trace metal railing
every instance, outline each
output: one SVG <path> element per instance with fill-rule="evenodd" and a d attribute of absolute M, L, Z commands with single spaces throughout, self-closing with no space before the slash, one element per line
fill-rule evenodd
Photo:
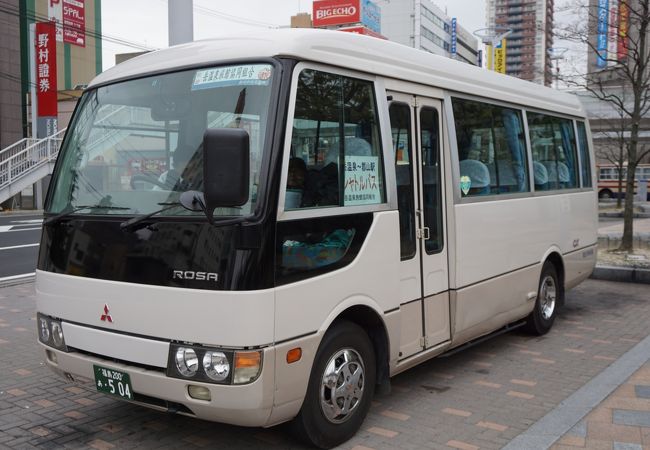
<path fill-rule="evenodd" d="M 10 146 L 0 151 L 0 190 L 47 163 L 52 162 L 56 159 L 65 132 L 65 128 L 46 138 L 38 140 L 30 138 L 25 138 Z"/>

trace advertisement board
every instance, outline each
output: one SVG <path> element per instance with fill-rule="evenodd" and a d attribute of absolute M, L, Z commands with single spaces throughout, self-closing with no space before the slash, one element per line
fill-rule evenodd
<path fill-rule="evenodd" d="M 596 65 L 600 68 L 604 68 L 607 66 L 608 34 L 609 8 L 609 0 L 598 0 L 597 15 L 597 30 L 596 37 L 597 41 L 596 44 L 597 56 Z"/>
<path fill-rule="evenodd" d="M 62 0 L 63 4 L 63 42 L 79 46 L 85 47 L 85 0 Z"/>
<path fill-rule="evenodd" d="M 63 41 L 63 36 L 62 13 L 62 0 L 48 0 L 48 17 L 50 22 L 54 22 L 56 31 L 56 41 L 61 42 Z"/>
<path fill-rule="evenodd" d="M 451 21 L 451 56 L 455 58 L 457 51 L 457 18 L 453 17 Z"/>
<path fill-rule="evenodd" d="M 341 31 L 365 35 L 374 37 L 387 40 L 386 37 L 367 28 L 363 26 L 357 26 L 353 27 L 338 28 L 337 31 Z"/>
<path fill-rule="evenodd" d="M 612 66 L 617 64 L 616 56 L 617 54 L 618 32 L 618 22 L 619 0 L 609 0 L 609 15 L 608 48 L 607 55 L 608 53 L 608 66 Z"/>
<path fill-rule="evenodd" d="M 376 33 L 381 33 L 381 10 L 375 3 L 370 0 L 318 0 L 313 2 L 313 26 L 317 28 L 322 27 L 359 24 Z"/>
<path fill-rule="evenodd" d="M 361 7 L 361 23 L 366 27 L 376 33 L 381 33 L 381 13 L 380 8 L 376 4 L 369 0 L 362 0 Z"/>
<path fill-rule="evenodd" d="M 57 131 L 57 117 L 58 113 L 57 96 L 56 39 L 55 23 L 51 22 L 41 22 L 35 24 L 35 33 L 34 37 L 35 53 L 35 84 L 37 107 L 36 111 L 37 117 L 37 135 L 39 138 L 49 136 Z"/>
<path fill-rule="evenodd" d="M 617 57 L 618 61 L 626 61 L 628 54 L 628 42 L 629 38 L 628 34 L 629 30 L 629 20 L 630 12 L 629 7 L 626 2 L 621 2 L 619 6 L 618 19 L 618 29 L 617 52 Z"/>
<path fill-rule="evenodd" d="M 358 23 L 361 21 L 361 13 L 360 0 L 322 0 L 313 2 L 313 27 L 322 27 L 347 24 Z"/>
<path fill-rule="evenodd" d="M 495 57 L 494 55 L 495 62 L 495 66 L 494 70 L 499 73 L 506 74 L 506 41 L 504 38 L 495 48 Z"/>
<path fill-rule="evenodd" d="M 488 45 L 487 48 L 487 69 L 495 71 L 504 74 L 506 73 L 506 41 L 504 38 L 498 45 L 493 48 Z"/>

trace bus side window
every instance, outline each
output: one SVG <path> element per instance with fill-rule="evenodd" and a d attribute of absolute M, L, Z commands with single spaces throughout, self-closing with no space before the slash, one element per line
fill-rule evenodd
<path fill-rule="evenodd" d="M 453 106 L 456 129 L 462 196 L 471 196 L 529 192 L 528 174 L 526 158 L 526 147 L 524 139 L 522 112 L 518 110 L 465 99 L 453 98 Z"/>
<path fill-rule="evenodd" d="M 411 122 L 410 107 L 403 103 L 392 103 L 389 109 L 396 174 L 400 230 L 400 236 L 401 260 L 412 258 L 416 252 L 415 221 L 415 209 L 413 179 Z"/>
<path fill-rule="evenodd" d="M 582 187 L 592 187 L 591 166 L 585 123 L 577 120 L 578 138 L 578 147 L 580 156 L 582 172 Z"/>
<path fill-rule="evenodd" d="M 546 186 L 535 187 L 539 190 L 550 190 L 574 188 L 579 187 L 578 176 L 578 169 L 575 140 L 573 124 L 572 120 L 528 111 L 527 115 L 533 160 L 544 166 L 547 172 L 548 180 Z"/>
<path fill-rule="evenodd" d="M 379 124 L 373 82 L 305 68 L 301 73 L 298 81 L 290 160 L 294 161 L 290 169 L 300 167 L 294 159 L 299 158 L 304 162 L 302 185 L 296 185 L 296 177 L 289 173 L 285 209 L 296 209 L 377 204 L 385 202 L 385 193 Z"/>

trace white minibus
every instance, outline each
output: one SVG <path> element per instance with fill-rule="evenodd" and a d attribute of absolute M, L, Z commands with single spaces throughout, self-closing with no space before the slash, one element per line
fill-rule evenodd
<path fill-rule="evenodd" d="M 344 442 L 360 428 L 375 392 L 389 393 L 391 377 L 432 357 L 520 326 L 539 336 L 550 329 L 568 290 L 590 276 L 596 257 L 597 200 L 589 126 L 579 100 L 571 95 L 380 39 L 334 31 L 314 30 L 272 30 L 263 33 L 201 41 L 148 53 L 97 75 L 80 99 L 62 145 L 48 195 L 37 272 L 38 335 L 47 365 L 57 374 L 118 398 L 156 409 L 229 424 L 267 427 L 290 421 L 296 432 L 314 446 L 328 448 Z"/>

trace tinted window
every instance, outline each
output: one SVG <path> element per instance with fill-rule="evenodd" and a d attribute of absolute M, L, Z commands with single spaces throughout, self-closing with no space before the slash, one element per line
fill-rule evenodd
<path fill-rule="evenodd" d="M 285 209 L 377 204 L 385 201 L 379 124 L 372 82 L 308 69 L 302 71 L 299 77 L 292 137 Z"/>
<path fill-rule="evenodd" d="M 526 150 L 521 111 L 475 101 L 453 98 L 453 105 L 459 160 L 461 190 L 462 196 L 471 196 L 525 192 L 529 191 L 529 186 L 526 159 Z"/>
<path fill-rule="evenodd" d="M 390 107 L 390 118 L 393 148 L 395 159 L 395 164 L 400 228 L 401 258 L 406 259 L 413 257 L 416 251 L 414 191 L 413 184 L 413 172 L 414 166 L 413 162 L 410 107 L 402 103 L 393 103 Z"/>
<path fill-rule="evenodd" d="M 588 143 L 586 132 L 586 128 L 584 122 L 577 122 L 578 136 L 578 145 L 581 162 L 582 178 L 582 187 L 592 187 L 591 166 Z"/>
<path fill-rule="evenodd" d="M 425 106 L 420 112 L 420 135 L 422 166 L 422 186 L 424 226 L 429 229 L 429 237 L 424 239 L 426 253 L 431 254 L 441 251 L 443 247 L 442 204 L 441 194 L 439 121 L 437 110 Z"/>
<path fill-rule="evenodd" d="M 575 147 L 575 140 L 573 124 L 572 120 L 536 113 L 527 113 L 534 168 L 536 190 L 548 190 L 572 188 L 578 187 L 578 168 Z"/>

